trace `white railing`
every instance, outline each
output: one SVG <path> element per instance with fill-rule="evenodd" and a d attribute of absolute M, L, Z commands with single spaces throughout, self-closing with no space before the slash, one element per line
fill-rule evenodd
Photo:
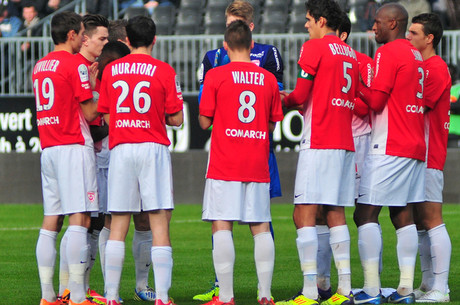
<path fill-rule="evenodd" d="M 51 38 L 36 38 L 17 37 L 13 38 L 0 38 L 0 96 L 33 96 L 33 90 L 31 84 L 31 69 L 35 62 L 53 49 Z M 195 36 L 159 36 L 153 50 L 153 56 L 172 65 L 179 77 L 184 94 L 198 94 L 199 88 L 197 73 L 204 55 L 207 50 L 221 47 L 223 35 L 197 35 Z M 253 36 L 255 41 L 274 45 L 278 48 L 282 56 L 284 64 L 284 84 L 286 90 L 292 90 L 295 85 L 298 70 L 297 64 L 300 48 L 307 38 L 307 34 L 266 34 Z M 437 51 L 447 63 L 458 65 L 460 45 L 460 31 L 446 31 Z M 355 33 L 350 36 L 348 43 L 355 49 L 372 57 L 377 47 L 372 35 L 365 33 Z M 28 41 L 31 45 L 30 51 L 26 52 L 21 51 L 21 45 Z"/>

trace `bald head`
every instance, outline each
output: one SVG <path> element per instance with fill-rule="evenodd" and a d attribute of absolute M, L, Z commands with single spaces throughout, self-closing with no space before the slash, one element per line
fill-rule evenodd
<path fill-rule="evenodd" d="M 389 3 L 384 5 L 378 10 L 375 18 L 375 22 L 373 28 L 375 34 L 375 38 L 378 43 L 386 43 L 398 39 L 404 39 L 407 27 L 408 21 L 408 14 L 406 10 L 403 6 L 398 3 Z"/>

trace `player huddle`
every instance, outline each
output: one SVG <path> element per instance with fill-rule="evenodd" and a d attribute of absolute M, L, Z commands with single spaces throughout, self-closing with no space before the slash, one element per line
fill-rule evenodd
<path fill-rule="evenodd" d="M 254 253 L 258 284 L 257 302 L 275 305 L 271 290 L 275 253 L 269 199 L 280 195 L 278 171 L 271 143 L 271 133 L 283 116 L 282 108 L 299 110 L 303 115 L 304 123 L 295 182 L 293 219 L 297 230 L 296 242 L 304 281 L 300 293 L 276 305 L 332 305 L 431 302 L 449 302 L 448 279 L 451 245 L 442 217 L 443 169 L 446 157 L 451 81 L 447 66 L 434 51 L 442 36 L 441 22 L 435 14 L 422 14 L 414 17 L 406 40 L 408 13 L 399 3 L 386 4 L 377 11 L 373 28 L 376 41 L 383 44 L 376 52 L 374 60 L 345 44 L 352 24 L 334 0 L 311 0 L 306 3 L 306 27 L 310 37 L 300 51 L 298 80 L 293 93 L 284 92 L 282 84 L 283 66 L 281 57 L 276 47 L 254 43 L 251 32 L 254 28 L 252 7 L 247 1 L 235 0 L 226 9 L 227 27 L 222 48 L 206 52 L 201 69 L 199 124 L 204 129 L 212 128 L 203 204 L 202 220 L 212 222 L 213 258 L 216 282 L 211 290 L 193 298 L 209 305 L 234 305 L 233 274 L 235 255 L 232 232 L 233 222 L 248 224 L 254 239 Z M 126 30 L 116 42 L 106 44 L 110 36 L 108 21 L 94 15 L 82 17 L 70 12 L 54 15 L 51 26 L 55 50 L 38 62 L 33 77 L 37 106 L 37 120 L 44 123 L 38 127 L 42 146 L 41 167 L 45 215 L 36 250 L 42 294 L 40 305 L 83 304 L 120 305 L 119 288 L 125 252 L 125 241 L 132 213 L 136 224 L 133 247 L 136 265 L 135 299 L 153 301 L 156 305 L 173 304 L 169 294 L 173 264 L 169 224 L 174 207 L 171 164 L 166 126 L 180 126 L 183 121 L 183 98 L 174 68 L 150 56 L 156 40 L 154 21 L 146 17 L 135 17 L 112 31 Z M 382 238 L 378 218 L 382 206 L 388 206 L 397 235 L 397 253 L 400 270 L 400 283 L 396 290 L 384 297 L 380 284 Z M 358 228 L 358 246 L 364 273 L 364 288 L 353 294 L 351 285 L 350 237 L 343 209 L 355 205 L 354 220 Z M 99 245 L 105 284 L 104 297 L 89 289 L 89 274 Z M 64 215 L 69 215 L 69 226 L 61 242 L 59 297 L 54 291 L 53 282 L 57 235 L 61 228 Z M 419 249 L 423 275 L 421 287 L 413 289 L 415 262 Z M 338 286 L 333 295 L 330 280 L 330 260 L 333 255 L 338 275 Z M 150 263 L 153 267 L 155 290 L 146 285 Z"/>

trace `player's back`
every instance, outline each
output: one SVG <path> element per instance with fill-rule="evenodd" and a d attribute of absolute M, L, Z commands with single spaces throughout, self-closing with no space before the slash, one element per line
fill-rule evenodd
<path fill-rule="evenodd" d="M 425 124 L 428 142 L 427 167 L 443 170 L 447 153 L 447 145 L 449 129 L 450 113 L 450 99 L 451 79 L 447 65 L 440 56 L 433 56 L 425 61 L 426 74 L 425 89 L 425 102 L 429 109 L 425 115 Z"/>
<path fill-rule="evenodd" d="M 232 62 L 224 66 L 213 69 L 209 72 L 204 88 L 200 110 L 201 115 L 213 117 L 213 126 L 210 156 L 210 162 L 208 170 L 208 178 L 235 181 L 269 182 L 268 162 L 269 148 L 269 121 L 275 122 L 282 119 L 281 106 L 276 78 L 269 72 L 251 63 L 239 62 Z"/>
<path fill-rule="evenodd" d="M 301 148 L 328 149 L 339 149 L 354 150 L 351 126 L 352 115 L 359 77 L 358 64 L 355 51 L 335 36 L 327 35 L 321 39 L 313 39 L 304 43 L 298 63 L 302 69 L 300 77 L 309 77 L 305 73 L 313 77 L 313 88 L 304 110 L 305 123 Z"/>
<path fill-rule="evenodd" d="M 34 91 L 36 98 L 37 120 L 37 124 L 40 136 L 42 148 L 59 145 L 78 144 L 85 145 L 93 145 L 89 132 L 88 126 L 83 116 L 79 103 L 92 98 L 87 67 L 79 61 L 76 61 L 76 57 L 68 52 L 64 51 L 54 51 L 38 61 L 34 68 L 32 77 L 34 86 Z"/>
<path fill-rule="evenodd" d="M 375 73 L 372 88 L 389 94 L 389 99 L 383 111 L 376 113 L 374 112 L 372 117 L 373 129 L 371 153 L 385 153 L 391 155 L 425 160 L 425 154 L 424 119 L 423 115 L 424 103 L 423 99 L 424 69 L 423 59 L 419 51 L 408 41 L 404 39 L 398 39 L 384 45 L 377 50 L 375 58 Z"/>
<path fill-rule="evenodd" d="M 145 54 L 131 54 L 113 62 L 105 68 L 107 72 L 103 74 L 98 110 L 104 113 L 110 113 L 109 134 L 109 141 L 110 149 L 121 143 L 132 143 L 153 142 L 165 145 L 171 144 L 166 133 L 165 114 L 172 114 L 182 110 L 182 97 L 174 69 L 170 65 Z"/>

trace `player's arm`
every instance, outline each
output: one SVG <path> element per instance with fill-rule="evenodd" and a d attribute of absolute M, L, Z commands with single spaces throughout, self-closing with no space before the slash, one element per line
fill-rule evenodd
<path fill-rule="evenodd" d="M 172 114 L 165 114 L 165 118 L 166 124 L 170 126 L 174 126 L 179 127 L 183 122 L 183 111 L 181 110 L 177 112 Z"/>
<path fill-rule="evenodd" d="M 282 97 L 283 106 L 289 109 L 298 107 L 304 104 L 307 100 L 310 94 L 313 84 L 313 77 L 308 74 L 304 77 L 298 77 L 296 85 L 294 90 L 287 96 L 286 93 L 282 93 L 281 99 Z"/>
<path fill-rule="evenodd" d="M 104 113 L 103 116 L 104 120 L 107 124 L 108 127 L 110 120 L 110 114 L 106 113 Z"/>
<path fill-rule="evenodd" d="M 276 77 L 279 90 L 281 91 L 284 90 L 283 79 L 283 75 L 284 67 L 282 58 L 277 48 L 273 46 L 269 49 L 269 50 L 265 64 L 264 64 L 263 68 L 270 72 Z"/>
<path fill-rule="evenodd" d="M 269 132 L 272 133 L 274 132 L 276 126 L 276 122 L 271 122 L 270 120 L 269 125 Z"/>
<path fill-rule="evenodd" d="M 371 109 L 376 112 L 379 112 L 383 110 L 388 100 L 389 96 L 389 94 L 379 90 L 374 90 L 371 88 L 369 88 L 360 82 L 359 83 L 359 96 L 369 107 Z"/>
<path fill-rule="evenodd" d="M 97 108 L 98 104 L 93 99 L 89 99 L 80 103 L 80 106 L 82 110 L 84 117 L 88 122 L 92 122 L 93 121 L 98 117 L 99 113 L 97 112 Z"/>
<path fill-rule="evenodd" d="M 357 116 L 362 118 L 368 115 L 369 113 L 369 106 L 365 103 L 359 98 L 356 98 L 355 101 L 355 105 L 353 109 L 353 113 Z"/>
<path fill-rule="evenodd" d="M 212 124 L 213 120 L 213 118 L 201 115 L 199 115 L 199 121 L 200 127 L 204 130 L 208 129 Z"/>

